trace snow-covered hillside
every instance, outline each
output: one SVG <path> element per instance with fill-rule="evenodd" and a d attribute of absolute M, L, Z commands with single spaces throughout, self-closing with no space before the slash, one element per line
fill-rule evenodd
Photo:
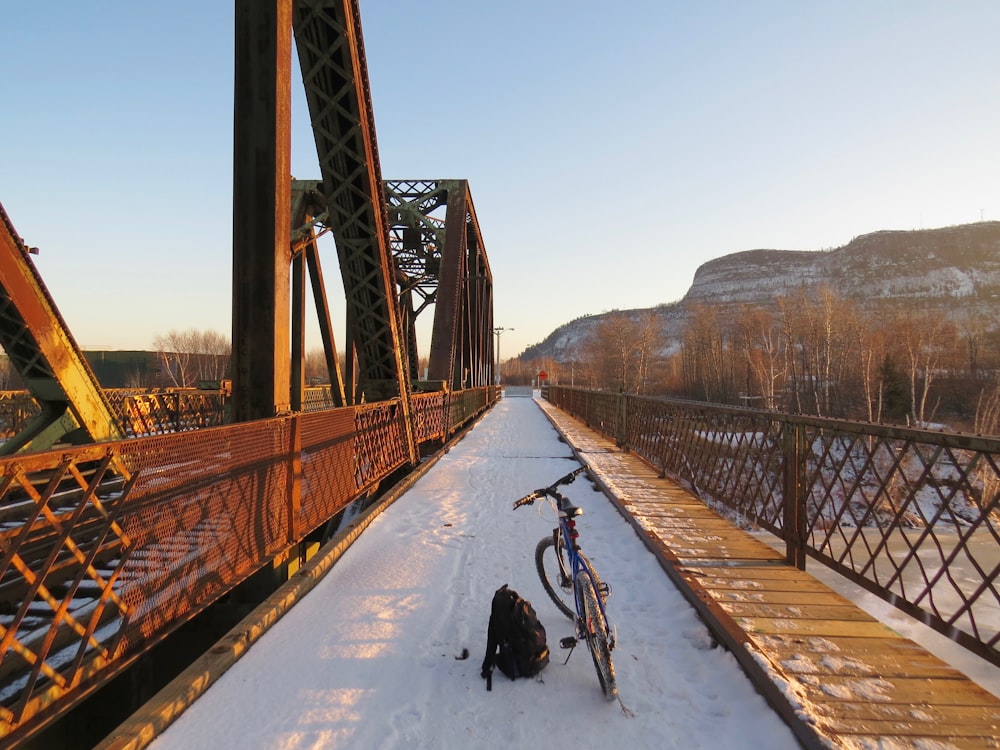
<path fill-rule="evenodd" d="M 879 299 L 918 300 L 942 308 L 996 301 L 1000 292 L 1000 221 L 929 230 L 876 232 L 856 238 L 844 247 L 822 252 L 755 250 L 728 255 L 705 263 L 696 272 L 693 284 L 684 299 L 684 303 L 725 304 L 763 301 L 804 286 L 828 285 L 844 297 L 862 300 Z"/>
<path fill-rule="evenodd" d="M 776 299 L 805 287 L 829 287 L 843 297 L 864 303 L 899 307 L 916 306 L 950 316 L 984 315 L 991 319 L 1000 299 L 1000 222 L 983 222 L 937 229 L 906 231 L 882 231 L 857 237 L 842 248 L 820 251 L 802 251 L 757 249 L 730 254 L 705 263 L 697 270 L 691 287 L 682 300 L 652 309 L 661 318 L 668 341 L 677 341 L 683 331 L 687 309 L 692 305 L 730 306 L 737 304 L 773 305 Z M 601 320 L 610 314 L 626 314 L 637 319 L 648 313 L 647 309 L 602 312 L 570 321 L 522 354 L 525 359 L 549 357 L 561 362 L 577 359 L 586 339 Z"/>

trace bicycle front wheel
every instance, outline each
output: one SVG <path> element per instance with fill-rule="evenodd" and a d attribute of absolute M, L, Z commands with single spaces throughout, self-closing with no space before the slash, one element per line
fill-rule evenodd
<path fill-rule="evenodd" d="M 611 655 L 612 641 L 610 627 L 598 601 L 600 594 L 597 588 L 597 577 L 589 563 L 584 560 L 586 571 L 581 571 L 577 578 L 577 591 L 580 598 L 583 634 L 589 647 L 604 695 L 609 701 L 617 697 L 617 689 L 615 671 Z"/>
<path fill-rule="evenodd" d="M 558 542 L 550 535 L 540 540 L 536 547 L 535 558 L 538 575 L 545 590 L 561 612 L 572 620 L 576 615 L 574 605 L 572 575 L 569 565 L 568 555 L 562 540 L 562 536 L 558 535 Z"/>

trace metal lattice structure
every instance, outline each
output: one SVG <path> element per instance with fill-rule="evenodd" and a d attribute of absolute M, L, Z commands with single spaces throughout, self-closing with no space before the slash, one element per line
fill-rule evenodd
<path fill-rule="evenodd" d="M 405 413 L 408 409 L 408 369 L 395 298 L 382 183 L 357 2 L 304 0 L 295 4 L 294 31 L 322 178 L 322 192 L 335 238 L 347 300 L 350 338 L 349 347 L 357 352 L 360 388 L 371 399 L 401 395 Z"/>
<path fill-rule="evenodd" d="M 434 312 L 428 380 L 444 382 L 449 388 L 477 387 L 489 384 L 493 376 L 492 317 L 493 282 L 467 180 L 392 180 L 385 183 L 390 230 L 390 239 L 400 302 L 404 323 L 403 330 L 411 365 L 411 377 L 416 378 L 416 319 L 433 304 Z"/>

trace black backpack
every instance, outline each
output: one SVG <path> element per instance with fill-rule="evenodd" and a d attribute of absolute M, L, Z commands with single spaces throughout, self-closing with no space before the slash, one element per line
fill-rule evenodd
<path fill-rule="evenodd" d="M 487 691 L 492 689 L 492 672 L 495 665 L 512 680 L 518 677 L 530 677 L 539 673 L 549 662 L 549 652 L 546 641 L 546 633 L 530 603 L 505 584 L 494 593 L 488 628 L 487 648 L 480 675 L 487 680 Z"/>

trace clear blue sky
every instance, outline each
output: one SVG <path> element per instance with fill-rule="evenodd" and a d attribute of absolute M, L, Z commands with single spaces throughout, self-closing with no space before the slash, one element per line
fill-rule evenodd
<path fill-rule="evenodd" d="M 363 0 L 360 4 L 384 178 L 468 178 L 495 281 L 495 322 L 513 330 L 502 337 L 502 355 L 512 356 L 577 316 L 675 301 L 684 295 L 698 266 L 711 258 L 754 248 L 817 250 L 843 245 L 858 234 L 1000 219 L 1000 4 L 994 0 L 777 1 L 513 0 L 506 2 Z M 231 296 L 233 3 L 210 0 L 68 2 L 30 3 L 0 0 L 0 199 L 24 240 L 42 249 L 35 261 L 78 342 L 85 347 L 150 348 L 155 336 L 193 327 L 229 334 Z M 293 82 L 293 174 L 300 179 L 320 176 L 300 85 Z M 332 246 L 323 256 L 329 293 L 338 319 L 344 302 Z"/>

